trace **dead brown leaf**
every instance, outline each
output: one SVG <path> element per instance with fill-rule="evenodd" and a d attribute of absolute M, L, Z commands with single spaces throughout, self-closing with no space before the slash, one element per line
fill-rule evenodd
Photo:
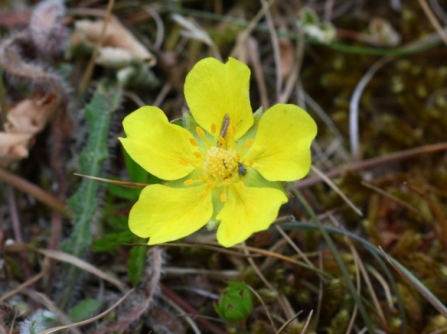
<path fill-rule="evenodd" d="M 43 95 L 39 93 L 14 105 L 10 106 L 7 116 L 7 121 L 4 125 L 5 131 L 0 133 L 0 166 L 7 167 L 14 161 L 18 161 L 28 156 L 28 149 L 32 146 L 34 135 L 42 131 L 50 118 L 60 105 L 60 101 L 54 93 Z"/>
<path fill-rule="evenodd" d="M 28 156 L 28 145 L 31 135 L 29 134 L 17 134 L 0 132 L 0 166 L 6 167 L 10 165 L 13 161 L 18 161 Z"/>
<path fill-rule="evenodd" d="M 5 130 L 9 133 L 18 133 L 35 134 L 43 130 L 49 119 L 53 114 L 59 105 L 59 101 L 55 93 L 51 93 L 44 96 L 41 94 L 35 94 L 28 99 L 26 99 L 10 107 L 7 116 L 7 121 L 5 125 Z"/>
<path fill-rule="evenodd" d="M 154 66 L 156 62 L 155 57 L 115 18 L 111 17 L 108 23 L 103 37 L 101 36 L 104 24 L 104 20 L 90 21 L 92 20 L 79 20 L 75 22 L 75 30 L 71 39 L 72 48 L 81 43 L 93 47 L 102 39 L 102 47 L 99 51 L 99 55 L 96 62 L 105 65 L 110 65 L 110 63 L 126 61 L 130 59 L 140 61 L 149 66 Z M 119 57 L 116 59 L 109 57 Z"/>

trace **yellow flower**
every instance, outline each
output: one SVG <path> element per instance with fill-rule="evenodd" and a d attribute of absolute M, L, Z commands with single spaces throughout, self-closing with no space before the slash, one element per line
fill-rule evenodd
<path fill-rule="evenodd" d="M 132 158 L 150 173 L 166 181 L 164 185 L 150 185 L 144 188 L 137 203 L 132 208 L 129 217 L 129 229 L 141 238 L 150 238 L 148 244 L 164 243 L 187 236 L 205 226 L 218 227 L 217 239 L 224 247 L 230 247 L 247 239 L 252 233 L 267 229 L 277 216 L 280 206 L 288 201 L 281 181 L 293 181 L 304 177 L 309 171 L 311 162 L 310 145 L 316 135 L 317 129 L 315 122 L 305 111 L 295 105 L 287 104 L 276 104 L 264 113 L 260 110 L 253 115 L 249 98 L 249 88 L 250 70 L 246 65 L 231 57 L 225 65 L 213 58 L 207 58 L 198 62 L 187 76 L 185 84 L 185 95 L 190 111 L 184 113 L 184 128 L 170 123 L 164 113 L 160 109 L 150 106 L 142 107 L 126 117 L 123 122 L 127 138 L 120 138 L 121 143 Z"/>

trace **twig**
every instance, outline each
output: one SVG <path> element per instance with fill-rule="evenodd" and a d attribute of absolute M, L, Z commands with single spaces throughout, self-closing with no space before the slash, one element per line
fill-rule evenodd
<path fill-rule="evenodd" d="M 23 192 L 33 196 L 38 200 L 45 204 L 49 207 L 58 212 L 62 213 L 64 217 L 71 218 L 72 215 L 66 204 L 62 202 L 54 196 L 48 193 L 42 189 L 24 179 L 19 177 L 3 168 L 0 167 L 0 180 L 4 182 L 9 184 L 15 188 Z"/>
<path fill-rule="evenodd" d="M 429 145 L 406 150 L 390 154 L 361 161 L 342 167 L 333 170 L 325 173 L 326 176 L 330 178 L 334 178 L 341 175 L 347 171 L 357 171 L 401 160 L 413 157 L 413 156 L 447 150 L 447 143 L 439 143 L 437 144 Z M 298 189 L 305 188 L 323 182 L 320 176 L 309 178 L 294 182 L 293 186 Z"/>
<path fill-rule="evenodd" d="M 311 168 L 313 172 L 323 179 L 326 183 L 328 185 L 349 205 L 359 216 L 363 216 L 363 214 L 360 209 L 357 208 L 347 197 L 340 189 L 337 185 L 330 180 L 324 173 L 314 166 L 312 164 Z"/>
<path fill-rule="evenodd" d="M 20 220 L 18 214 L 18 210 L 17 206 L 13 187 L 9 184 L 7 187 L 8 192 L 9 206 L 13 230 L 15 240 L 19 243 L 23 243 L 23 239 L 21 231 Z M 25 275 L 28 280 L 31 276 L 31 269 L 25 254 L 21 251 L 19 254 Z"/>

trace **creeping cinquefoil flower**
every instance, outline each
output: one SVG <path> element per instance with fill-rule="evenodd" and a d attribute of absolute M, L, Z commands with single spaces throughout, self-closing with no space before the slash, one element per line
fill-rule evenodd
<path fill-rule="evenodd" d="M 247 239 L 252 233 L 267 229 L 277 216 L 280 206 L 288 201 L 281 181 L 294 181 L 304 177 L 309 171 L 311 162 L 310 145 L 316 135 L 317 129 L 315 122 L 305 111 L 295 105 L 287 104 L 276 104 L 264 113 L 260 110 L 253 115 L 249 99 L 249 88 L 250 70 L 245 64 L 231 57 L 225 65 L 213 58 L 207 58 L 198 62 L 187 76 L 185 86 L 185 95 L 190 111 L 184 113 L 184 128 L 170 123 L 164 113 L 159 108 L 148 106 L 140 108 L 126 117 L 123 123 L 127 138 L 120 138 L 125 149 L 134 160 L 150 173 L 166 181 L 164 185 L 150 185 L 143 189 L 139 199 L 130 212 L 129 225 L 131 231 L 142 238 L 149 237 L 149 244 L 163 243 L 190 235 L 204 226 L 217 227 L 217 239 L 224 247 L 230 247 Z"/>

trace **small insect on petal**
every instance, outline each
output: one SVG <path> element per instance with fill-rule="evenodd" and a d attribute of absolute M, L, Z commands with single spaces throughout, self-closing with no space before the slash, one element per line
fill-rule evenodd
<path fill-rule="evenodd" d="M 239 175 L 243 176 L 246 175 L 246 171 L 247 172 L 244 166 L 241 162 L 236 163 L 238 164 L 238 171 Z"/>

